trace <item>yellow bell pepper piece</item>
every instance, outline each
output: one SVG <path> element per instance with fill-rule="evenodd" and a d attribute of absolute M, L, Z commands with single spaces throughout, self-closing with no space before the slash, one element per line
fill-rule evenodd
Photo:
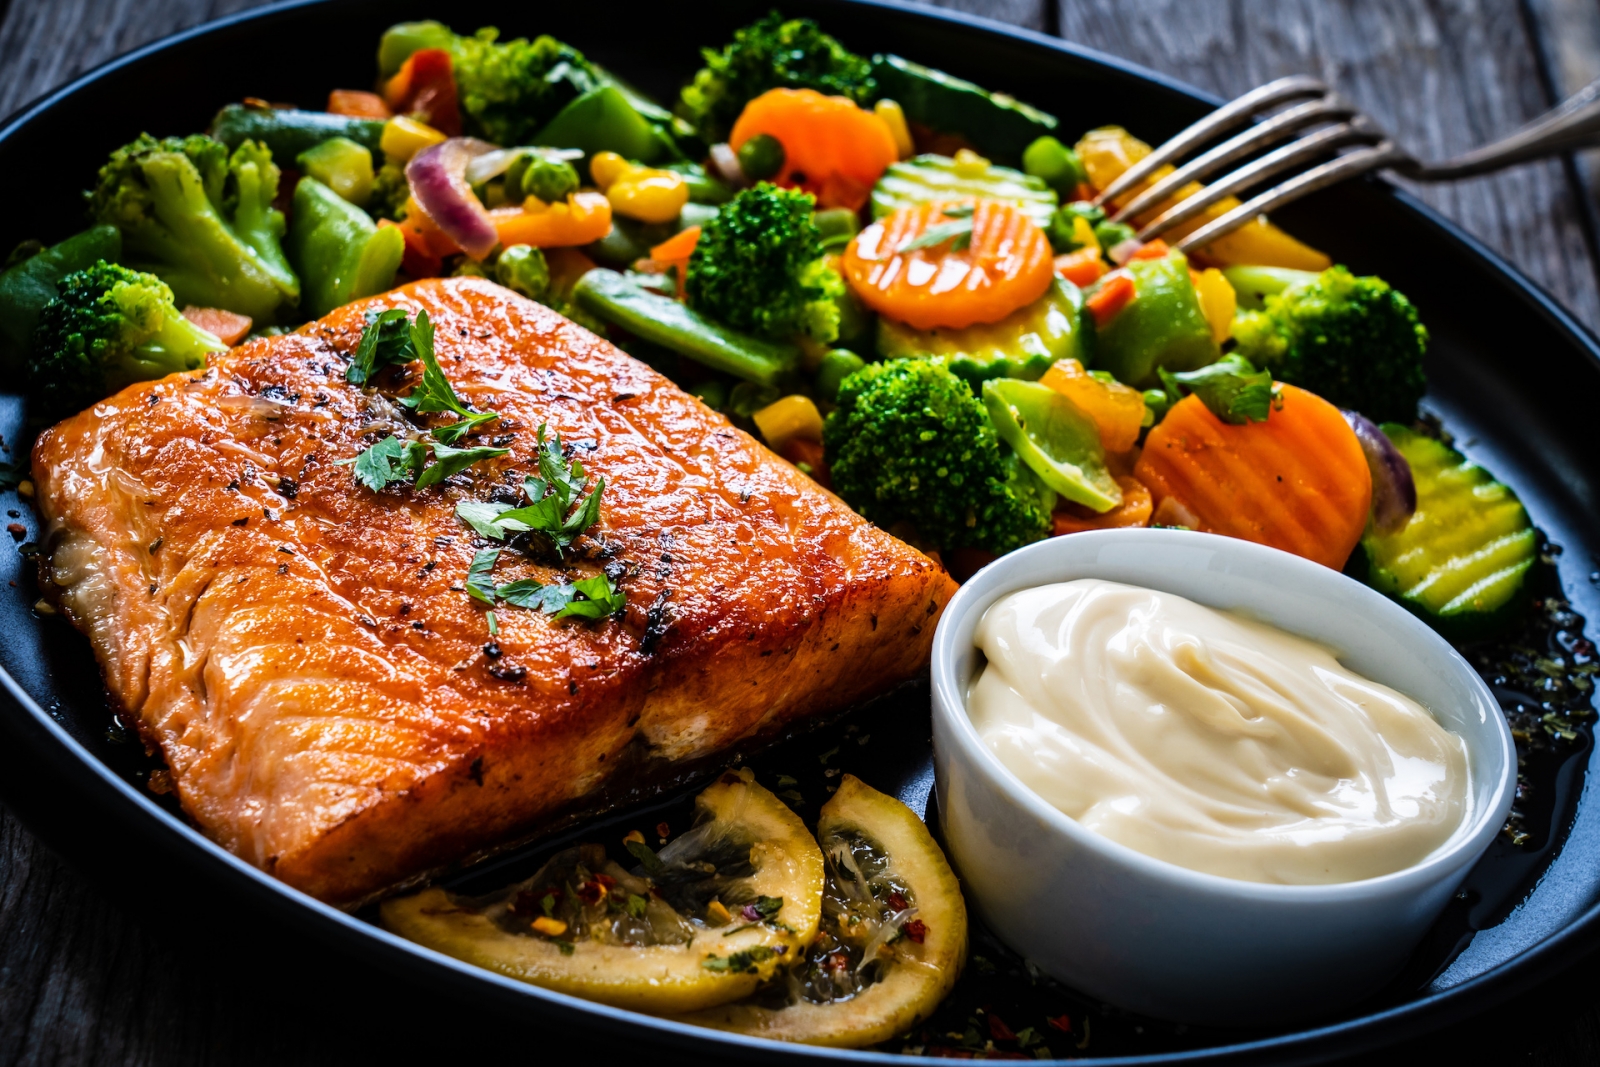
<path fill-rule="evenodd" d="M 1209 268 L 1192 275 L 1196 294 L 1214 339 L 1219 345 L 1230 337 L 1237 301 L 1235 290 L 1218 268 Z"/>
<path fill-rule="evenodd" d="M 777 452 L 792 440 L 799 439 L 821 441 L 823 421 L 819 411 L 813 401 L 805 396 L 796 394 L 784 397 L 754 413 L 752 418 L 770 448 Z"/>
<path fill-rule="evenodd" d="M 895 144 L 899 159 L 907 159 L 915 153 L 914 144 L 903 109 L 896 101 L 887 98 L 877 101 L 872 110 L 888 127 Z"/>
<path fill-rule="evenodd" d="M 1141 392 L 1127 385 L 1113 381 L 1107 382 L 1094 377 L 1075 359 L 1058 360 L 1041 378 L 1040 382 L 1070 400 L 1095 422 L 1103 446 L 1108 453 L 1120 453 L 1132 448 L 1137 441 L 1145 413 L 1145 402 Z"/>
<path fill-rule="evenodd" d="M 407 162 L 422 149 L 446 140 L 446 135 L 433 127 L 407 116 L 395 116 L 385 123 L 380 139 L 380 147 L 390 160 L 397 163 Z"/>
<path fill-rule="evenodd" d="M 1198 250 L 1204 260 L 1223 267 L 1246 264 L 1321 271 L 1332 265 L 1329 256 L 1300 242 L 1266 220 L 1264 215 Z M 1087 132 L 1075 147 L 1092 185 L 1098 190 L 1106 187 L 1129 167 L 1149 154 L 1152 148 L 1119 127 L 1103 127 Z M 1204 213 L 1162 235 L 1172 244 L 1240 205 L 1239 199 L 1230 196 L 1212 205 Z M 1171 199 L 1134 219 L 1137 226 L 1145 225 L 1174 204 L 1200 191 L 1204 186 L 1194 181 L 1175 192 Z M 1150 179 L 1116 199 L 1118 204 L 1126 203 L 1148 185 L 1172 172 L 1173 166 L 1158 168 Z"/>
<path fill-rule="evenodd" d="M 503 247 L 525 244 L 540 248 L 583 246 L 604 237 L 611 231 L 612 209 L 605 195 L 591 191 L 571 194 L 564 202 L 548 203 L 531 196 L 521 205 L 493 209 L 489 213 Z"/>
<path fill-rule="evenodd" d="M 590 164 L 591 177 L 600 191 L 605 191 L 617 180 L 634 167 L 620 154 L 609 151 L 602 151 L 594 155 Z"/>
<path fill-rule="evenodd" d="M 991 165 L 990 160 L 967 148 L 963 148 L 958 150 L 954 158 L 954 171 L 959 177 L 968 178 L 980 178 L 986 175 Z"/>

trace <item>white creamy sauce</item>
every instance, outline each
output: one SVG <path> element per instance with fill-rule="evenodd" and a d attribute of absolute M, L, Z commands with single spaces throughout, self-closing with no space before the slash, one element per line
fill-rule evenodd
<path fill-rule="evenodd" d="M 1309 640 L 1172 595 L 1101 580 L 1079 580 L 1016 592 L 993 604 L 978 625 L 975 641 L 988 660 L 969 692 L 969 716 L 986 744 L 1030 789 L 1088 829 L 1143 853 L 1194 870 L 1242 880 L 1291 884 L 1338 883 L 1374 877 L 1411 866 L 1445 843 L 1465 821 L 1470 803 L 1465 746 L 1416 701 L 1342 667 L 1328 649 Z"/>

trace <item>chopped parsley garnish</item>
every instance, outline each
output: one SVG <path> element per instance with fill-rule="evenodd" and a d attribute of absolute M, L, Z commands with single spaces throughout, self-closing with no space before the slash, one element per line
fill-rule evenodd
<path fill-rule="evenodd" d="M 702 960 L 702 965 L 705 969 L 716 972 L 741 973 L 755 973 L 758 969 L 758 965 L 776 954 L 774 949 L 764 946 L 755 946 L 749 949 L 734 953 L 725 958 L 711 955 Z"/>
<path fill-rule="evenodd" d="M 538 454 L 540 477 L 528 477 L 522 486 L 529 505 L 515 508 L 503 503 L 465 501 L 457 505 L 456 515 L 481 535 L 498 541 L 516 533 L 536 533 L 546 540 L 558 557 L 599 518 L 604 479 L 598 479 L 593 490 L 573 503 L 586 484 L 586 475 L 580 460 L 566 462 L 560 436 L 546 440 L 545 425 L 538 428 Z"/>
<path fill-rule="evenodd" d="M 381 312 L 369 311 L 366 316 L 367 325 L 364 329 L 353 361 L 346 374 L 347 380 L 358 385 L 364 384 L 384 366 L 407 364 L 417 358 L 412 325 L 404 309 L 392 308 Z"/>
<path fill-rule="evenodd" d="M 485 548 L 476 553 L 468 571 L 466 589 L 469 595 L 492 608 L 500 601 L 515 607 L 540 610 L 557 618 L 576 617 L 594 619 L 603 618 L 621 610 L 626 605 L 626 595 L 603 573 L 572 583 L 541 583 L 526 578 L 497 586 L 491 578 L 501 550 L 497 548 Z"/>
<path fill-rule="evenodd" d="M 403 308 L 369 313 L 355 359 L 347 373 L 347 380 L 363 385 L 381 367 L 420 359 L 424 366 L 423 380 L 410 396 L 399 398 L 402 404 L 420 414 L 450 412 L 462 416 L 455 422 L 429 431 L 430 441 L 404 442 L 392 435 L 360 453 L 353 461 L 356 480 L 375 492 L 394 482 L 413 481 L 419 490 L 437 484 L 481 461 L 507 455 L 509 449 L 484 447 L 454 448 L 472 430 L 498 416 L 492 412 L 475 412 L 461 401 L 439 366 L 434 351 L 434 329 L 425 311 L 419 311 L 414 321 L 409 321 Z M 430 452 L 435 463 L 428 466 Z"/>
<path fill-rule="evenodd" d="M 1277 389 L 1268 370 L 1259 371 L 1243 356 L 1228 355 L 1214 363 L 1195 371 L 1172 373 L 1163 368 L 1159 370 L 1169 405 L 1174 404 L 1187 392 L 1192 393 L 1221 421 L 1232 424 L 1266 421 L 1278 400 Z"/>

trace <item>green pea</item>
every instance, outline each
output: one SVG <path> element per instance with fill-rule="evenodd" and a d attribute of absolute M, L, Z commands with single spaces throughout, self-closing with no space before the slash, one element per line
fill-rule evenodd
<path fill-rule="evenodd" d="M 1035 140 L 1024 150 L 1022 158 L 1024 171 L 1028 174 L 1041 178 L 1060 193 L 1069 194 L 1080 184 L 1087 181 L 1087 174 L 1076 153 L 1055 137 L 1046 135 Z"/>
<path fill-rule="evenodd" d="M 758 134 L 747 141 L 739 148 L 737 153 L 741 168 L 746 177 L 753 181 L 764 180 L 775 176 L 782 170 L 786 158 L 783 146 L 776 138 L 766 134 Z"/>
<path fill-rule="evenodd" d="M 502 252 L 495 266 L 495 278 L 502 285 L 531 299 L 542 300 L 549 290 L 550 274 L 547 262 L 541 250 L 525 244 L 511 246 Z"/>
<path fill-rule="evenodd" d="M 815 387 L 818 395 L 823 399 L 831 402 L 836 398 L 842 383 L 845 379 L 866 365 L 865 360 L 857 354 L 845 349 L 832 349 L 824 356 L 819 365 L 815 377 Z"/>

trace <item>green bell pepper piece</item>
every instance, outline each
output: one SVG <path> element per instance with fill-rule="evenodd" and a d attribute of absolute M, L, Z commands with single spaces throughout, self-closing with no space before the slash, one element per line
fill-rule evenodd
<path fill-rule="evenodd" d="M 365 212 L 360 210 L 315 178 L 303 177 L 296 186 L 293 201 L 293 220 L 284 243 L 288 258 L 302 282 L 302 307 L 311 317 L 319 317 L 355 299 L 385 291 L 392 286 L 404 252 L 404 238 L 396 226 L 377 227 Z"/>
<path fill-rule="evenodd" d="M 798 347 L 755 338 L 718 325 L 679 302 L 648 291 L 622 274 L 601 267 L 586 272 L 575 285 L 572 297 L 582 309 L 641 338 L 717 370 L 759 385 L 776 386 L 788 379 L 799 367 L 802 353 Z"/>
<path fill-rule="evenodd" d="M 670 149 L 655 125 L 644 117 L 619 88 L 613 85 L 602 85 L 574 99 L 552 118 L 535 139 L 539 145 L 580 149 L 590 156 L 601 151 L 613 151 L 630 160 L 651 163 Z"/>
<path fill-rule="evenodd" d="M 300 154 L 296 161 L 303 174 L 322 182 L 342 198 L 359 207 L 365 207 L 371 195 L 374 179 L 373 157 L 369 149 L 345 137 L 335 137 Z"/>
<path fill-rule="evenodd" d="M 1007 379 L 985 381 L 982 398 L 997 432 L 1046 486 L 1068 499 L 1102 513 L 1121 504 L 1122 491 L 1107 469 L 1096 423 L 1068 398 L 1043 384 Z"/>
<path fill-rule="evenodd" d="M 1158 367 L 1173 371 L 1191 371 L 1216 361 L 1221 356 L 1189 276 L 1187 259 L 1175 251 L 1160 259 L 1135 260 L 1126 267 L 1135 284 L 1135 296 L 1111 321 L 1097 331 L 1094 367 L 1110 372 L 1117 380 L 1141 389 L 1160 386 Z"/>
<path fill-rule="evenodd" d="M 917 330 L 884 317 L 878 318 L 878 350 L 886 359 L 925 355 L 942 358 L 953 373 L 975 384 L 993 378 L 1039 379 L 1057 360 L 1072 358 L 1088 364 L 1092 335 L 1084 309 L 1082 292 L 1071 283 L 1057 277 L 1042 298 L 995 323 L 979 324 L 959 329 Z"/>
<path fill-rule="evenodd" d="M 121 232 L 113 226 L 95 226 L 44 249 L 0 273 L 0 371 L 10 378 L 22 373 L 33 344 L 34 332 L 43 307 L 58 296 L 58 283 L 67 275 L 94 265 L 99 259 L 114 262 L 121 256 Z"/>

